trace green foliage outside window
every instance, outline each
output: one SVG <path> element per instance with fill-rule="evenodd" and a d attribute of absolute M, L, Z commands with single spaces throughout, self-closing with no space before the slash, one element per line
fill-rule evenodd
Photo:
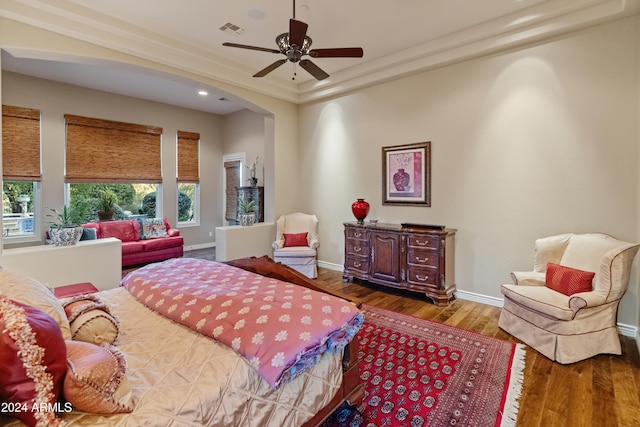
<path fill-rule="evenodd" d="M 34 182 L 8 181 L 3 181 L 3 213 L 18 213 L 22 212 L 21 204 L 18 200 L 20 195 L 25 195 L 29 196 L 31 201 L 28 205 L 28 212 L 33 212 L 34 188 Z"/>

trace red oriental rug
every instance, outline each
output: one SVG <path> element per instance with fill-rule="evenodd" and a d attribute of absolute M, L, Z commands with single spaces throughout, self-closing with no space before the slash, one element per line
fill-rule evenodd
<path fill-rule="evenodd" d="M 370 306 L 364 304 L 365 323 L 358 335 L 360 346 L 360 376 L 365 385 L 364 411 L 360 414 L 352 408 L 345 407 L 332 415 L 326 426 L 363 426 L 367 427 L 388 426 L 472 426 L 477 427 L 514 426 L 517 420 L 518 404 L 522 385 L 525 353 L 524 346 L 462 329 Z"/>

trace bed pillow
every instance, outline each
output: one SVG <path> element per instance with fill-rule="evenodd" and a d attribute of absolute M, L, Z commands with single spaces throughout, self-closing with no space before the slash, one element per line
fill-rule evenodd
<path fill-rule="evenodd" d="M 166 224 L 163 218 L 144 218 L 142 221 L 142 233 L 145 239 L 164 237 L 168 237 Z"/>
<path fill-rule="evenodd" d="M 113 344 L 117 339 L 119 332 L 119 322 L 109 309 L 97 296 L 91 295 L 81 295 L 64 301 L 63 306 L 70 324 L 71 335 L 73 340 L 82 341 L 99 345 L 104 343 L 109 344 Z"/>
<path fill-rule="evenodd" d="M 59 325 L 52 317 L 37 308 L 14 301 L 0 294 L 0 401 L 13 406 L 14 411 L 3 409 L 3 413 L 20 420 L 29 426 L 41 425 L 56 426 L 59 422 L 53 411 L 33 411 L 34 407 L 54 407 L 61 393 L 63 381 L 66 370 L 66 348 Z"/>
<path fill-rule="evenodd" d="M 549 288 L 569 296 L 581 292 L 588 292 L 593 290 L 592 282 L 596 272 L 589 272 L 548 262 L 547 268 L 545 285 Z"/>
<path fill-rule="evenodd" d="M 91 413 L 124 413 L 132 411 L 132 392 L 126 377 L 126 361 L 124 356 L 115 346 L 100 346 L 80 341 L 66 340 L 68 369 L 63 384 L 63 394 L 66 400 L 79 410 Z"/>
<path fill-rule="evenodd" d="M 60 302 L 49 288 L 38 282 L 25 276 L 5 270 L 0 268 L 0 293 L 15 301 L 38 308 L 52 317 L 60 326 L 64 339 L 71 339 L 71 334 L 69 324 L 64 310 Z"/>
<path fill-rule="evenodd" d="M 284 247 L 289 247 L 308 246 L 307 235 L 309 234 L 306 232 L 304 233 L 299 233 L 293 234 L 283 233 L 284 241 Z"/>

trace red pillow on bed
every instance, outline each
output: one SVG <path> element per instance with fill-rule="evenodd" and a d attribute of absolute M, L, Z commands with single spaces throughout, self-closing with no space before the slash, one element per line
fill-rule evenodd
<path fill-rule="evenodd" d="M 32 411 L 35 409 L 48 407 L 53 408 L 62 390 L 63 379 L 66 372 L 66 347 L 59 324 L 52 317 L 38 309 L 12 300 L 0 294 L 0 401 L 7 403 L 9 411 L 4 414 L 18 419 L 30 426 L 40 425 L 55 426 L 59 421 L 53 411 L 40 410 Z"/>
<path fill-rule="evenodd" d="M 91 413 L 126 413 L 132 411 L 132 391 L 126 377 L 126 363 L 125 356 L 116 347 L 106 345 L 100 346 L 80 341 L 66 340 L 68 359 L 68 371 L 63 382 L 63 395 L 78 410 Z"/>
<path fill-rule="evenodd" d="M 592 290 L 592 281 L 595 275 L 595 272 L 589 272 L 564 266 L 552 263 L 547 264 L 546 278 L 545 285 L 549 288 L 569 296 L 581 292 L 588 292 Z"/>
<path fill-rule="evenodd" d="M 306 231 L 305 233 L 289 234 L 283 232 L 284 242 L 284 247 L 308 246 L 307 236 L 308 234 Z"/>

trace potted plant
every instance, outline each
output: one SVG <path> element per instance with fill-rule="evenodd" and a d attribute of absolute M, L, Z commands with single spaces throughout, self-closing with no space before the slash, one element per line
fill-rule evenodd
<path fill-rule="evenodd" d="M 98 209 L 97 213 L 100 221 L 107 221 L 112 219 L 115 213 L 115 207 L 118 201 L 116 193 L 113 190 L 107 189 L 102 191 L 97 208 Z"/>
<path fill-rule="evenodd" d="M 239 200 L 238 211 L 239 209 L 238 216 L 240 225 L 245 226 L 251 226 L 255 221 L 255 216 L 256 202 L 253 200 L 248 200 L 244 198 Z"/>
<path fill-rule="evenodd" d="M 46 216 L 51 217 L 54 221 L 49 222 L 49 236 L 54 245 L 59 246 L 64 246 L 75 245 L 81 238 L 83 230 L 80 225 L 84 218 L 84 214 L 78 210 L 65 206 L 64 205 L 60 211 L 54 208 L 48 208 L 52 212 Z"/>

